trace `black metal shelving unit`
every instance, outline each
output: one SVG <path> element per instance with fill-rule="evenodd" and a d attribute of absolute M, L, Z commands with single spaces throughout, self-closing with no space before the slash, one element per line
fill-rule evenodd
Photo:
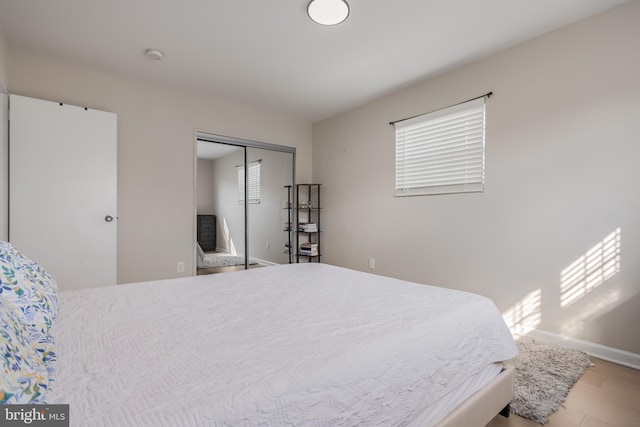
<path fill-rule="evenodd" d="M 320 243 L 321 227 L 320 219 L 321 205 L 321 184 L 296 184 L 295 211 L 296 260 L 299 264 L 301 258 L 310 262 L 320 262 L 322 256 Z"/>
<path fill-rule="evenodd" d="M 284 225 L 284 230 L 287 234 L 285 245 L 285 253 L 288 254 L 288 262 L 293 263 L 294 256 L 295 252 L 293 245 L 293 227 L 292 223 L 293 199 L 293 187 L 290 185 L 285 185 L 284 187 L 287 192 L 287 199 L 286 206 L 283 208 L 287 211 L 286 216 L 287 219 Z"/>

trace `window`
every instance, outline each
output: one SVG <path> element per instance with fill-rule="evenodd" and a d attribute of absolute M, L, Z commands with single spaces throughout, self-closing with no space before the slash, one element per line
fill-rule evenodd
<path fill-rule="evenodd" d="M 485 96 L 458 105 L 394 123 L 396 130 L 396 196 L 404 196 L 472 192 L 482 192 L 484 188 L 485 107 Z"/>
<path fill-rule="evenodd" d="M 260 203 L 260 166 L 261 162 L 259 159 L 258 161 L 252 162 L 248 164 L 248 203 L 252 203 L 255 204 Z M 237 166 L 238 190 L 238 199 L 239 203 L 244 203 L 245 199 L 245 167 L 243 165 Z"/>

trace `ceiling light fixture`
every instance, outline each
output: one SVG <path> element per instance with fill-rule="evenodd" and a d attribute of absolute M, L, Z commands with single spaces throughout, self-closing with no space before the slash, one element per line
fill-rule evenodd
<path fill-rule="evenodd" d="M 150 58 L 158 61 L 162 60 L 164 56 L 163 52 L 157 49 L 147 49 L 145 52 L 146 56 Z"/>
<path fill-rule="evenodd" d="M 307 7 L 307 13 L 312 20 L 318 24 L 330 26 L 339 24 L 346 20 L 350 12 L 349 4 L 344 0 L 311 0 Z"/>

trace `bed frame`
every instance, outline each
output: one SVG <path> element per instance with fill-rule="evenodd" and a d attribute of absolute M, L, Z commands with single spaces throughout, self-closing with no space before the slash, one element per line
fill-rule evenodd
<path fill-rule="evenodd" d="M 466 401 L 443 419 L 437 423 L 435 427 L 456 427 L 485 426 L 498 414 L 509 417 L 509 404 L 514 396 L 514 368 L 506 365 L 502 372 L 492 381 L 473 395 Z"/>

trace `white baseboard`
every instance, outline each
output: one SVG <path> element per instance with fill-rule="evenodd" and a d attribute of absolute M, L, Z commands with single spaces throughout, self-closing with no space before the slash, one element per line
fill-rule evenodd
<path fill-rule="evenodd" d="M 249 257 L 250 261 L 259 263 L 260 264 L 267 266 L 276 266 L 280 264 L 269 261 L 257 258 L 253 257 Z"/>
<path fill-rule="evenodd" d="M 640 370 L 640 354 L 633 353 L 626 351 L 590 342 L 562 336 L 557 334 L 540 330 L 535 330 L 528 333 L 529 336 L 586 352 L 588 354 L 594 357 L 624 366 Z"/>

